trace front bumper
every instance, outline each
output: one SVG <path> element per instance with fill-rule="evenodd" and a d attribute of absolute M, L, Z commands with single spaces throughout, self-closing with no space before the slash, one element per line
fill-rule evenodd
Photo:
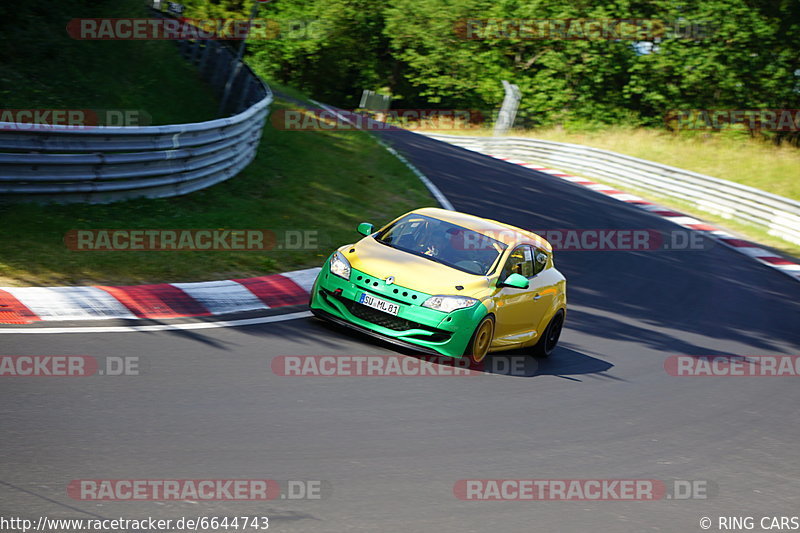
<path fill-rule="evenodd" d="M 424 351 L 458 358 L 462 357 L 477 324 L 487 313 L 486 308 L 480 304 L 448 313 L 420 306 L 430 295 L 395 285 L 388 285 L 382 280 L 352 268 L 350 278 L 346 280 L 331 273 L 327 262 L 318 276 L 312 289 L 310 307 L 315 314 L 383 338 L 393 343 L 420 348 Z M 358 298 L 364 292 L 399 305 L 399 311 L 396 316 L 372 308 L 358 302 Z"/>

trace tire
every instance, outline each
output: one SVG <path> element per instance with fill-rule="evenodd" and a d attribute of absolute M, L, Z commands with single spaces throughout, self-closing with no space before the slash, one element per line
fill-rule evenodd
<path fill-rule="evenodd" d="M 556 347 L 563 327 L 565 314 L 563 310 L 559 310 L 551 320 L 541 338 L 533 348 L 533 353 L 534 357 L 543 358 L 549 357 Z"/>
<path fill-rule="evenodd" d="M 484 361 L 487 354 L 493 338 L 495 326 L 494 318 L 489 314 L 480 321 L 473 334 L 465 350 L 464 357 L 468 356 L 472 363 L 478 364 Z"/>

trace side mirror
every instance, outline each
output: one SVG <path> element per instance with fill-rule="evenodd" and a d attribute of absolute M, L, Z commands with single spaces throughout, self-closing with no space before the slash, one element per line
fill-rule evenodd
<path fill-rule="evenodd" d="M 372 224 L 365 222 L 363 222 L 358 225 L 357 230 L 361 235 L 367 236 L 373 233 L 374 228 Z"/>
<path fill-rule="evenodd" d="M 529 280 L 525 277 L 520 274 L 516 273 L 512 273 L 503 281 L 497 284 L 500 287 L 506 286 L 521 289 L 527 289 L 529 286 Z"/>

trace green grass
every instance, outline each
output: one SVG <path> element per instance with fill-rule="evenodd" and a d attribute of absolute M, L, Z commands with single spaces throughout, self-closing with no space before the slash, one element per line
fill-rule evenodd
<path fill-rule="evenodd" d="M 0 285 L 117 284 L 209 280 L 260 275 L 319 265 L 334 247 L 357 239 L 355 225 L 366 220 L 379 225 L 413 208 L 436 205 L 418 179 L 401 163 L 366 134 L 358 132 L 289 132 L 275 129 L 268 121 L 256 159 L 238 176 L 222 184 L 181 197 L 153 200 L 141 199 L 105 205 L 3 205 L 0 229 Z M 0 107 L 8 109 L 56 108 L 91 109 L 143 109 L 158 124 L 204 121 L 216 117 L 217 102 L 209 87 L 200 80 L 196 70 L 181 58 L 174 43 L 165 41 L 75 41 L 67 35 L 66 26 L 71 18 L 149 16 L 141 0 L 61 0 L 31 0 L 0 6 Z M 314 230 L 320 243 L 316 249 L 257 252 L 234 251 L 116 251 L 81 252 L 68 250 L 63 237 L 71 229 L 214 229 Z M 291 97 L 307 102 L 307 97 L 287 86 L 277 88 Z M 289 107 L 289 103 L 276 102 L 273 111 Z"/>
<path fill-rule="evenodd" d="M 135 283 L 197 281 L 261 275 L 319 265 L 335 247 L 358 239 L 355 226 L 362 220 L 382 224 L 411 209 L 436 205 L 422 184 L 407 168 L 363 132 L 306 132 L 277 130 L 267 123 L 257 158 L 237 177 L 205 190 L 169 199 L 137 200 L 105 205 L 49 205 L 21 204 L 6 208 L 0 233 L 0 285 L 11 285 Z M 70 251 L 62 240 L 69 229 L 186 229 L 199 228 L 316 230 L 321 243 L 318 249 L 296 251 L 276 250 L 264 252 L 230 251 Z M 281 102 L 272 105 L 275 110 L 289 107 Z"/>

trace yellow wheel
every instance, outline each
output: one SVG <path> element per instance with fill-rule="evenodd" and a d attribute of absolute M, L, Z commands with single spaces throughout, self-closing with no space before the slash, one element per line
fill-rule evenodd
<path fill-rule="evenodd" d="M 483 318 L 477 327 L 468 345 L 464 355 L 469 356 L 474 363 L 479 363 L 483 361 L 488 352 L 493 339 L 494 329 L 494 320 L 490 315 Z"/>

